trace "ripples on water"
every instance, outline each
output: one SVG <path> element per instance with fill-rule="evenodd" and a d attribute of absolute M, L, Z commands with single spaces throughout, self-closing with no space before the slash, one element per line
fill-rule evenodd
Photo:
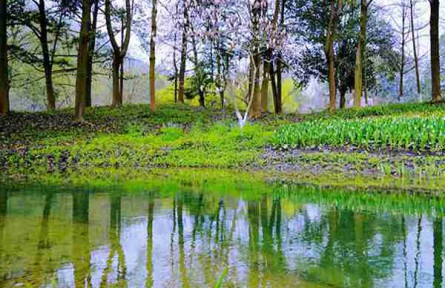
<path fill-rule="evenodd" d="M 416 196 L 394 196 L 336 192 L 298 187 L 270 186 L 270 193 L 255 195 L 254 191 L 231 191 L 227 193 L 210 193 L 203 189 L 185 189 L 165 195 L 154 191 L 125 192 L 116 187 L 106 191 L 86 188 L 8 186 L 0 189 L 0 286 L 26 285 L 30 287 L 54 286 L 63 287 L 102 287 L 111 285 L 133 287 L 214 287 L 223 271 L 229 269 L 223 287 L 443 287 L 443 239 L 442 200 Z"/>

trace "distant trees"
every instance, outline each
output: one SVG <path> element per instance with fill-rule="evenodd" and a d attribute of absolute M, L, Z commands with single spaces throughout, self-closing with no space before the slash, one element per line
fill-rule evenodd
<path fill-rule="evenodd" d="M 42 103 L 37 109 L 45 108 L 52 110 L 60 106 L 72 105 L 72 95 L 67 102 L 60 99 L 60 91 L 74 92 L 75 117 L 81 121 L 86 107 L 92 106 L 93 77 L 99 74 L 112 77 L 112 106 L 119 106 L 123 104 L 124 60 L 128 54 L 132 30 L 143 30 L 142 45 L 149 56 L 149 87 L 151 110 L 156 107 L 156 64 L 161 47 L 172 46 L 173 65 L 164 68 L 170 76 L 174 67 L 174 100 L 182 103 L 187 99 L 197 98 L 200 106 L 205 107 L 219 102 L 222 109 L 241 100 L 252 118 L 271 111 L 282 113 L 283 91 L 283 72 L 292 72 L 297 84 L 305 85 L 311 77 L 317 77 L 328 84 L 330 110 L 347 107 L 347 93 L 352 92 L 354 106 L 359 107 L 363 98 L 368 99 L 368 89 L 376 87 L 377 78 L 382 75 L 391 81 L 399 99 L 403 98 L 407 72 L 416 72 L 416 92 L 421 93 L 421 59 L 417 31 L 423 27 L 415 26 L 417 0 L 401 0 L 402 4 L 387 9 L 402 9 L 401 30 L 387 24 L 388 18 L 379 15 L 374 0 L 351 1 L 347 0 L 178 0 L 163 2 L 159 0 L 96 0 L 56 1 L 34 0 L 1 0 L 0 37 L 0 114 L 9 112 L 9 92 L 12 88 L 12 96 L 22 86 L 35 84 Z M 431 8 L 430 26 L 432 98 L 434 102 L 440 101 L 439 0 L 428 0 Z M 402 35 L 400 49 L 394 45 L 395 33 Z M 169 17 L 174 18 L 174 25 L 158 24 Z M 142 21 L 148 22 L 145 28 L 131 26 Z M 105 25 L 100 26 L 100 19 L 105 19 Z M 147 17 L 138 20 L 146 11 Z M 236 85 L 236 93 L 229 92 Z M 396 72 L 401 79 L 394 80 Z M 25 63 L 28 70 L 21 68 Z"/>

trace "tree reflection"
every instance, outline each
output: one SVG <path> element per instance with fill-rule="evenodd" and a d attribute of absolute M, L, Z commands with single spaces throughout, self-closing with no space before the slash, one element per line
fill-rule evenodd
<path fill-rule="evenodd" d="M 153 287 L 154 282 L 153 275 L 153 231 L 154 209 L 154 201 L 153 196 L 150 192 L 148 203 L 147 227 L 147 256 L 146 268 L 147 272 L 146 287 Z"/>
<path fill-rule="evenodd" d="M 433 226 L 434 248 L 434 284 L 433 282 L 434 288 L 442 287 L 443 279 L 442 271 L 443 255 L 443 234 L 442 217 L 437 217 L 434 219 Z"/>
<path fill-rule="evenodd" d="M 108 277 L 112 269 L 114 259 L 117 254 L 117 263 L 116 280 L 119 286 L 125 286 L 126 274 L 126 267 L 125 258 L 120 239 L 121 231 L 121 214 L 122 216 L 121 207 L 121 197 L 120 193 L 112 193 L 110 197 L 110 217 L 109 238 L 110 244 L 106 267 L 103 273 L 101 281 L 101 287 L 107 287 L 108 283 Z"/>
<path fill-rule="evenodd" d="M 7 210 L 8 198 L 8 193 L 6 189 L 0 189 L 0 268 L 2 268 L 1 262 L 2 263 L 4 263 L 4 250 L 3 246 L 4 238 L 4 231 L 6 223 Z M 6 280 L 6 274 L 3 274 L 3 269 L 1 269 L 2 273 L 1 275 L 0 273 L 0 287 L 1 287 L 5 286 L 3 285 Z"/>
<path fill-rule="evenodd" d="M 72 211 L 73 215 L 73 231 L 72 259 L 74 268 L 75 287 L 91 287 L 91 275 L 90 266 L 91 254 L 89 242 L 89 192 L 85 190 L 77 192 L 73 192 L 73 207 Z"/>

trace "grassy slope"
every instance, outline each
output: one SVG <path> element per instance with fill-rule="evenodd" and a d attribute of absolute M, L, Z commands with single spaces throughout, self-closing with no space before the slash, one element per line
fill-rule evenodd
<path fill-rule="evenodd" d="M 303 115 L 267 116 L 250 124 L 241 132 L 231 112 L 225 117 L 220 110 L 205 110 L 183 105 L 165 105 L 160 107 L 156 113 L 151 113 L 145 105 L 127 106 L 120 109 L 105 108 L 93 108 L 87 111 L 85 124 L 72 122 L 72 111 L 67 110 L 50 113 L 19 113 L 0 119 L 0 166 L 11 173 L 31 169 L 39 171 L 57 171 L 75 167 L 103 168 L 116 167 L 126 168 L 143 167 L 194 167 L 267 169 L 282 174 L 296 174 L 304 181 L 333 185 L 344 180 L 344 175 L 352 176 L 349 181 L 355 185 L 366 185 L 370 177 L 380 177 L 378 186 L 436 187 L 441 184 L 445 167 L 439 155 L 428 155 L 432 152 L 402 145 L 397 149 L 357 145 L 347 137 L 339 138 L 336 145 L 329 145 L 336 134 L 335 130 L 326 136 L 326 123 L 332 122 L 336 130 L 340 122 L 344 130 L 353 129 L 360 132 L 371 121 L 387 121 L 383 119 L 427 118 L 440 121 L 445 114 L 445 106 L 432 106 L 428 104 L 407 104 L 340 111 L 333 114 L 325 112 Z M 289 129 L 287 137 L 296 142 L 301 125 L 310 125 L 311 129 L 305 137 L 309 137 L 308 145 L 302 141 L 293 143 L 279 142 L 283 130 Z M 388 135 L 397 140 L 398 134 L 393 133 L 394 125 L 389 125 Z M 408 125 L 403 131 L 410 130 Z"/>

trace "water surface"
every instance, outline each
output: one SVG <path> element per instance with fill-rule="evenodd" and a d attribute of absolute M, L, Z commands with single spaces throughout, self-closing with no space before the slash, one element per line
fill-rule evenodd
<path fill-rule="evenodd" d="M 409 195 L 385 195 L 355 192 L 327 191 L 314 187 L 275 185 L 263 187 L 248 186 L 226 191 L 223 184 L 219 192 L 207 191 L 205 187 L 176 186 L 166 191 L 140 187 L 128 191 L 119 185 L 102 188 L 86 186 L 50 186 L 34 185 L 5 185 L 0 190 L 0 287 L 20 286 L 43 287 L 214 287 L 221 275 L 225 274 L 223 287 L 443 287 L 443 199 Z"/>

